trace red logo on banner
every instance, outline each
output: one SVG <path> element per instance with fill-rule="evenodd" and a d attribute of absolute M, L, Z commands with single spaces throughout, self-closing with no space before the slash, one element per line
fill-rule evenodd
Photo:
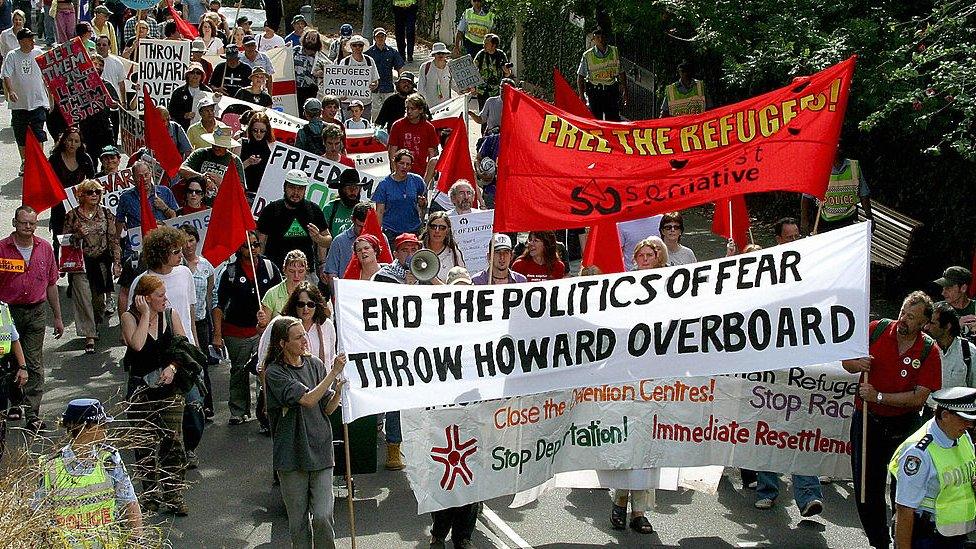
<path fill-rule="evenodd" d="M 455 483 L 455 478 L 459 476 L 465 485 L 470 485 L 473 475 L 466 462 L 466 458 L 477 451 L 477 439 L 472 438 L 462 443 L 459 439 L 459 428 L 456 424 L 445 428 L 446 447 L 432 447 L 430 457 L 435 461 L 443 464 L 445 468 L 440 484 L 443 489 L 452 490 Z"/>

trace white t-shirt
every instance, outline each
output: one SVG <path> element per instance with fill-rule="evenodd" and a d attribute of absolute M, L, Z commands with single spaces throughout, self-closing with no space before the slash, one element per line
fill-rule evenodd
<path fill-rule="evenodd" d="M 419 73 L 417 90 L 427 101 L 428 105 L 436 105 L 450 98 L 451 92 L 452 81 L 449 69 L 447 65 L 442 69 L 436 67 L 432 59 L 420 66 Z"/>
<path fill-rule="evenodd" d="M 205 55 L 219 55 L 220 50 L 224 48 L 223 40 L 218 37 L 213 37 L 210 42 L 207 46 L 205 51 Z"/>
<path fill-rule="evenodd" d="M 33 248 L 33 244 L 29 246 L 25 247 L 20 246 L 15 244 L 16 247 L 22 256 L 24 260 L 26 265 L 29 266 L 32 255 Z"/>
<path fill-rule="evenodd" d="M 698 261 L 693 251 L 689 248 L 679 244 L 679 249 L 673 252 L 669 250 L 669 260 L 668 265 L 671 266 L 684 265 L 694 263 Z"/>
<path fill-rule="evenodd" d="M 363 61 L 356 61 L 352 55 L 343 58 L 338 64 L 349 66 L 367 66 L 371 67 L 370 75 L 370 83 L 378 82 L 379 78 L 378 70 L 376 66 L 376 62 L 369 56 L 363 55 Z M 370 91 L 369 98 L 370 99 L 361 101 L 366 105 L 372 103 L 372 91 Z"/>
<path fill-rule="evenodd" d="M 40 107 L 50 108 L 48 94 L 42 78 L 40 69 L 35 58 L 44 53 L 39 47 L 35 47 L 31 52 L 25 53 L 19 48 L 9 52 L 4 59 L 1 76 L 10 79 L 12 90 L 18 95 L 18 101 L 14 102 L 8 99 L 8 109 L 13 110 L 33 110 Z"/>
<path fill-rule="evenodd" d="M 321 325 L 322 338 L 320 340 L 315 323 L 307 330 L 306 338 L 309 344 L 309 350 L 310 356 L 317 358 L 325 357 L 323 361 L 326 367 L 331 370 L 335 359 L 336 335 L 336 331 L 331 318 L 325 320 Z M 271 331 L 270 324 L 263 332 L 259 340 L 257 352 L 259 359 L 259 366 L 263 361 L 270 343 Z M 270 322 L 273 326 L 274 319 Z M 324 353 L 322 351 L 324 344 Z"/>
<path fill-rule="evenodd" d="M 634 249 L 638 242 L 650 236 L 660 236 L 660 232 L 659 228 L 662 215 L 656 215 L 650 217 L 624 222 L 617 223 L 618 232 L 620 238 L 624 263 L 627 271 L 632 271 L 634 268 L 633 257 Z"/>
<path fill-rule="evenodd" d="M 255 37 L 259 51 L 265 52 L 277 47 L 285 47 L 286 43 L 282 36 L 275 34 L 272 38 L 267 38 L 263 33 Z"/>
<path fill-rule="evenodd" d="M 119 93 L 119 97 L 123 97 L 123 90 L 118 89 L 119 83 L 125 81 L 127 76 L 125 68 L 122 62 L 118 56 L 110 54 L 108 57 L 104 58 L 104 68 L 102 74 L 102 78 L 113 85 Z"/>
<path fill-rule="evenodd" d="M 161 279 L 165 287 L 168 306 L 176 311 L 180 318 L 185 333 L 190 342 L 195 344 L 192 328 L 194 323 L 191 314 L 191 307 L 196 305 L 196 288 L 192 273 L 188 267 L 181 265 L 173 268 L 171 272 L 165 275 L 151 271 L 146 271 L 135 278 L 130 287 L 127 307 L 131 306 L 135 295 L 135 289 L 140 279 L 147 274 L 155 275 Z"/>

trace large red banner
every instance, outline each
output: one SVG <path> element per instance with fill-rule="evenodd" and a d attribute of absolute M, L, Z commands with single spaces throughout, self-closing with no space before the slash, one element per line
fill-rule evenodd
<path fill-rule="evenodd" d="M 728 106 L 693 115 L 635 122 L 607 122 L 576 116 L 508 86 L 504 91 L 494 229 L 499 232 L 577 228 L 604 221 L 624 221 L 686 208 L 743 194 L 770 191 L 792 191 L 824 196 L 843 121 L 855 57 L 813 75 L 794 80 L 789 86 Z"/>

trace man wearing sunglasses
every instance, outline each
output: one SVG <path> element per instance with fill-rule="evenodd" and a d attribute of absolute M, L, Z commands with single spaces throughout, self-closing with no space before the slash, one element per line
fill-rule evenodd
<path fill-rule="evenodd" d="M 166 186 L 156 185 L 153 181 L 152 170 L 148 162 L 140 160 L 133 164 L 131 170 L 133 179 L 136 185 L 120 194 L 116 214 L 116 219 L 120 227 L 127 229 L 141 227 L 141 211 L 138 187 L 145 189 L 150 205 L 157 220 L 169 219 L 177 216 L 176 211 L 179 207 L 172 192 Z"/>

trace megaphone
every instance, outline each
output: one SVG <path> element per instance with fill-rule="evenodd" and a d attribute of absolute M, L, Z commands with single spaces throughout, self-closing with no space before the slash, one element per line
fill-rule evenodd
<path fill-rule="evenodd" d="M 410 271 L 417 280 L 423 282 L 427 282 L 433 279 L 438 275 L 440 267 L 440 261 L 437 255 L 429 249 L 422 249 L 413 254 L 409 262 Z"/>

